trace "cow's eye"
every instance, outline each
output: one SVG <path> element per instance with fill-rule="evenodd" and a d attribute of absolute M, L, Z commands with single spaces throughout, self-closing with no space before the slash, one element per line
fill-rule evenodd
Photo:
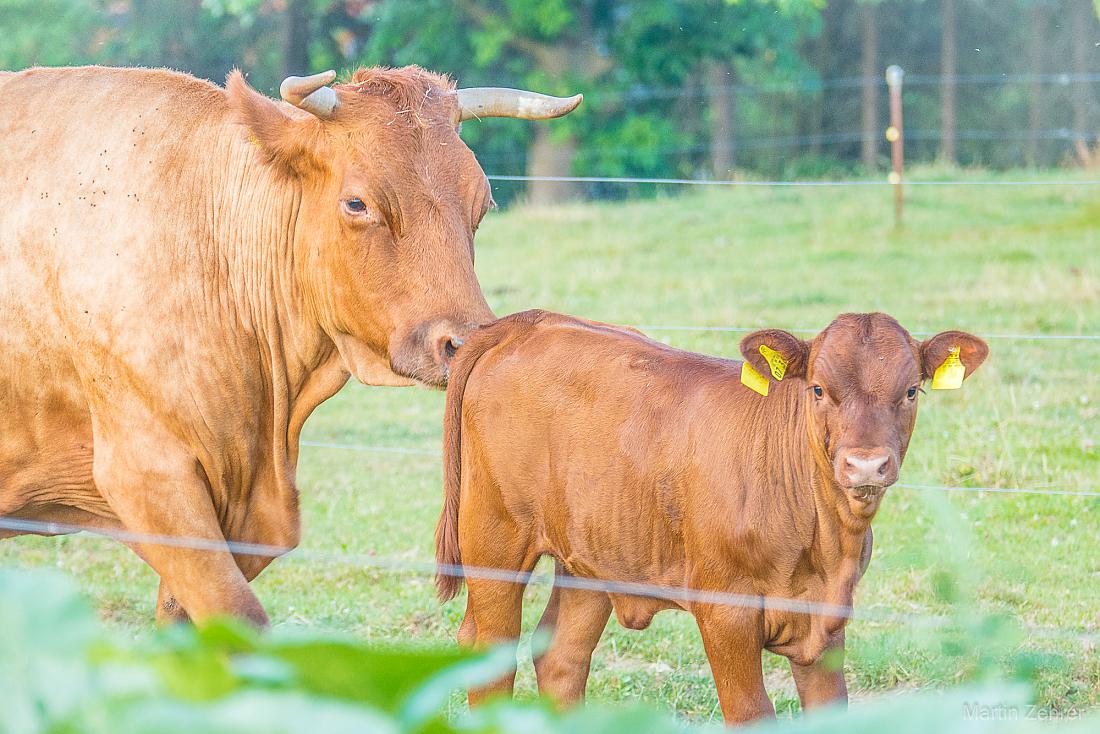
<path fill-rule="evenodd" d="M 822 398 L 824 394 L 823 388 L 819 385 L 813 385 L 812 389 L 816 398 Z"/>
<path fill-rule="evenodd" d="M 908 389 L 907 394 L 907 398 L 910 400 L 915 400 L 918 390 L 918 386 L 913 386 Z"/>
<path fill-rule="evenodd" d="M 367 212 L 367 206 L 361 199 L 355 198 L 344 200 L 344 205 L 349 212 L 356 214 L 361 214 Z"/>

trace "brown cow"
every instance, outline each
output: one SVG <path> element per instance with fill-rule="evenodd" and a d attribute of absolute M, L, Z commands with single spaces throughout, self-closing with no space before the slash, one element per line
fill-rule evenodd
<path fill-rule="evenodd" d="M 741 384 L 742 363 L 673 349 L 636 334 L 562 315 L 531 311 L 507 317 L 475 333 L 458 353 L 445 409 L 445 501 L 437 532 L 437 562 L 529 572 L 542 555 L 553 556 L 564 573 L 582 577 L 849 606 L 870 552 L 870 525 L 886 488 L 895 482 L 914 426 L 919 389 L 956 346 L 967 376 L 986 359 L 986 344 L 970 334 L 950 330 L 918 343 L 892 318 L 883 314 L 844 314 L 809 342 L 779 330 L 761 330 L 743 338 L 741 353 L 771 385 L 765 398 Z M 550 648 L 535 664 L 540 690 L 565 704 L 583 698 L 591 656 L 613 608 L 622 626 L 642 630 L 662 608 L 684 608 L 696 617 L 728 723 L 775 714 L 761 678 L 762 649 L 788 657 L 804 708 L 847 697 L 843 671 L 821 663 L 826 649 L 842 655 L 845 617 L 768 609 L 685 602 L 556 587 L 541 624 L 555 630 Z M 469 596 L 458 640 L 468 646 L 513 639 L 519 634 L 523 585 L 469 577 Z M 440 574 L 437 587 L 443 601 L 456 595 L 462 579 Z M 785 361 L 785 378 L 776 383 L 760 349 Z M 470 695 L 472 704 L 492 692 L 511 692 L 513 677 Z"/>
<path fill-rule="evenodd" d="M 369 385 L 445 384 L 450 356 L 468 330 L 492 318 L 473 271 L 473 232 L 492 202 L 488 180 L 457 132 L 462 120 L 490 115 L 541 119 L 566 113 L 581 101 L 499 89 L 457 89 L 444 77 L 412 68 L 360 70 L 333 88 L 334 72 L 283 81 L 281 103 L 257 93 L 235 71 L 224 88 L 179 73 L 144 69 L 35 69 L 0 76 L 0 411 L 0 515 L 133 532 L 294 547 L 300 538 L 296 476 L 299 434 L 308 415 L 352 376 Z M 263 624 L 267 616 L 247 584 L 272 558 L 134 542 L 133 549 L 161 575 L 158 618 L 175 619 L 231 612 Z"/>

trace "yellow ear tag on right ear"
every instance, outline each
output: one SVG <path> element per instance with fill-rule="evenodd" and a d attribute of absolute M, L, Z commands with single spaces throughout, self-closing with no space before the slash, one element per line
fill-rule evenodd
<path fill-rule="evenodd" d="M 772 376 L 779 382 L 783 379 L 788 362 L 780 353 L 763 344 L 759 345 L 759 352 L 765 359 L 768 362 Z"/>
<path fill-rule="evenodd" d="M 932 390 L 948 390 L 961 388 L 965 375 L 965 367 L 959 359 L 960 347 L 953 346 L 944 362 L 937 368 L 933 376 L 931 386 Z"/>
<path fill-rule="evenodd" d="M 767 379 L 758 372 L 746 361 L 742 363 L 741 378 L 741 382 L 747 387 L 765 397 L 768 395 L 769 384 Z"/>

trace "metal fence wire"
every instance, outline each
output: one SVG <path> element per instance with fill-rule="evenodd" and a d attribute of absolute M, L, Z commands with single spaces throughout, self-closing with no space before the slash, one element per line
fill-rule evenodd
<path fill-rule="evenodd" d="M 948 615 L 889 611 L 871 607 L 858 610 L 852 606 L 784 597 L 735 593 L 621 580 L 599 579 L 566 574 L 505 569 L 479 566 L 440 564 L 434 562 L 359 553 L 335 552 L 234 541 L 171 535 L 142 533 L 119 529 L 108 529 L 77 524 L 40 521 L 0 515 L 0 530 L 43 535 L 55 535 L 87 532 L 128 544 L 143 544 L 266 557 L 286 557 L 291 560 L 332 565 L 341 565 L 386 572 L 450 576 L 532 586 L 567 588 L 602 593 L 660 599 L 683 605 L 703 604 L 785 612 L 932 629 L 944 628 L 959 621 Z M 1100 634 L 1089 631 L 1027 625 L 1028 633 L 1040 638 L 1066 640 L 1092 647 L 1100 640 Z"/>

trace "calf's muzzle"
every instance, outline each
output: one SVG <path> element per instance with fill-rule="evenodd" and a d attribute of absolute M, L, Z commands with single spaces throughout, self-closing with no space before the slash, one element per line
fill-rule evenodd
<path fill-rule="evenodd" d="M 839 451 L 835 461 L 835 477 L 838 484 L 848 489 L 883 489 L 898 481 L 898 462 L 893 451 L 885 448 L 875 448 L 873 449 L 852 449 Z"/>

